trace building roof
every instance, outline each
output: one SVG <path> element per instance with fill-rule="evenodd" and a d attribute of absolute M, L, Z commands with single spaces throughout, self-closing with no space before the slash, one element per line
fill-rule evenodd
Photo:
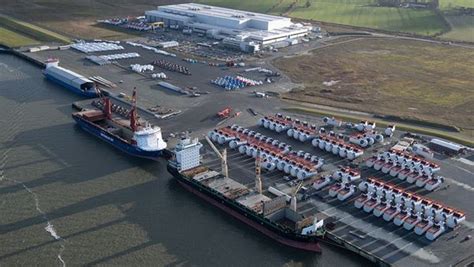
<path fill-rule="evenodd" d="M 455 151 L 458 151 L 464 148 L 463 146 L 450 142 L 439 139 L 432 138 L 434 139 L 431 139 L 430 143 L 444 147 Z"/>
<path fill-rule="evenodd" d="M 206 5 L 202 4 L 194 3 L 184 3 L 186 4 L 166 5 L 157 7 L 160 10 L 169 10 L 183 13 L 194 14 L 199 14 L 216 17 L 231 18 L 235 20 L 243 21 L 251 19 L 263 21 L 286 20 L 290 19 L 284 17 L 252 12 L 240 10 L 226 8 Z"/>

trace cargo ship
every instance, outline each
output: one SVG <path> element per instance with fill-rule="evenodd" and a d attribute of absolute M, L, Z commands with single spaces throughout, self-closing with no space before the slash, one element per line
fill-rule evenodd
<path fill-rule="evenodd" d="M 133 156 L 143 158 L 151 159 L 155 160 L 164 155 L 167 145 L 162 138 L 161 128 L 157 126 L 153 126 L 149 123 L 138 119 L 136 104 L 136 89 L 134 89 L 132 99 L 132 108 L 125 118 L 112 113 L 112 107 L 113 105 L 108 97 L 103 97 L 99 104 L 100 108 L 94 109 L 88 109 L 78 112 L 73 113 L 72 117 L 81 128 L 117 148 Z"/>
<path fill-rule="evenodd" d="M 319 243 L 325 237 L 324 220 L 319 220 L 314 216 L 306 217 L 296 211 L 296 191 L 292 197 L 285 195 L 273 198 L 268 197 L 262 193 L 262 185 L 259 168 L 256 161 L 256 179 L 255 188 L 250 188 L 228 177 L 225 155 L 218 154 L 223 163 L 222 174 L 201 164 L 200 159 L 200 149 L 202 145 L 197 139 L 183 138 L 174 149 L 171 158 L 168 162 L 167 169 L 183 187 L 225 212 L 229 215 L 248 225 L 267 236 L 285 245 L 299 249 L 314 252 L 322 252 Z M 209 142 L 217 154 L 217 149 Z"/>
<path fill-rule="evenodd" d="M 98 89 L 93 81 L 79 74 L 72 71 L 59 66 L 59 60 L 55 59 L 49 59 L 45 62 L 46 66 L 43 72 L 46 78 L 77 94 L 81 95 L 85 97 L 92 98 L 98 97 Z"/>

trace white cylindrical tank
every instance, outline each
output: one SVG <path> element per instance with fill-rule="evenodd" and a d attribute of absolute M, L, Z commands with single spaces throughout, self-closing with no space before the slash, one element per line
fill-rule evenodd
<path fill-rule="evenodd" d="M 375 142 L 374 138 L 370 137 L 369 137 L 365 140 L 367 140 L 369 146 L 372 146 Z"/>
<path fill-rule="evenodd" d="M 352 150 L 347 150 L 347 157 L 350 161 L 351 160 L 355 159 L 355 152 L 351 149 Z"/>
<path fill-rule="evenodd" d="M 311 146 L 318 147 L 320 140 L 319 138 L 314 138 L 316 139 L 313 139 L 311 143 L 313 145 Z"/>
<path fill-rule="evenodd" d="M 287 134 L 289 137 L 293 137 L 294 129 L 288 129 Z"/>
<path fill-rule="evenodd" d="M 271 122 L 269 120 L 265 120 L 263 125 L 264 127 L 265 128 L 269 128 Z"/>
<path fill-rule="evenodd" d="M 325 150 L 328 152 L 332 151 L 333 144 L 331 142 L 327 142 L 325 145 Z"/>
<path fill-rule="evenodd" d="M 217 133 L 215 133 L 212 137 L 212 139 L 211 137 L 212 141 L 217 142 L 217 141 L 219 138 L 220 136 L 221 138 L 221 134 Z"/>
<path fill-rule="evenodd" d="M 212 138 L 215 133 L 214 131 L 209 131 L 207 135 L 211 140 Z"/>
<path fill-rule="evenodd" d="M 383 142 L 384 140 L 384 139 L 383 135 L 379 134 L 376 134 L 378 135 L 375 135 L 375 140 L 378 142 Z"/>
<path fill-rule="evenodd" d="M 360 139 L 359 142 L 358 142 L 361 147 L 367 147 L 369 143 L 366 139 Z"/>
<path fill-rule="evenodd" d="M 277 164 L 277 168 L 279 171 L 283 171 L 285 166 L 286 166 L 286 162 L 284 160 L 280 160 Z"/>
<path fill-rule="evenodd" d="M 291 167 L 290 174 L 291 176 L 296 177 L 297 177 L 297 175 L 300 170 L 301 169 L 295 166 L 292 168 Z"/>
<path fill-rule="evenodd" d="M 239 153 L 244 154 L 246 153 L 247 147 L 246 145 L 243 145 L 238 148 Z"/>
<path fill-rule="evenodd" d="M 276 166 L 276 164 L 272 162 L 264 162 L 262 165 L 262 167 L 268 170 L 268 171 L 272 171 L 275 170 Z"/>
<path fill-rule="evenodd" d="M 309 135 L 305 133 L 301 133 L 299 136 L 299 141 L 304 142 L 309 138 Z"/>
<path fill-rule="evenodd" d="M 319 144 L 318 145 L 318 146 L 321 150 L 325 148 L 327 141 L 323 140 L 320 140 Z"/>
<path fill-rule="evenodd" d="M 270 130 L 274 131 L 277 125 L 277 124 L 273 122 L 274 123 L 270 123 L 269 128 Z"/>
<path fill-rule="evenodd" d="M 252 156 L 254 152 L 256 149 L 252 147 L 246 150 L 246 155 L 248 156 Z"/>
<path fill-rule="evenodd" d="M 290 174 L 290 172 L 293 167 L 293 165 L 288 163 L 287 162 L 284 166 L 283 170 L 286 174 Z"/>
<path fill-rule="evenodd" d="M 294 139 L 298 139 L 300 134 L 301 133 L 297 130 L 294 130 L 293 133 L 293 137 Z"/>
<path fill-rule="evenodd" d="M 275 131 L 278 133 L 280 133 L 286 129 L 286 128 L 285 126 L 281 124 L 277 124 L 276 128 L 275 126 Z"/>
<path fill-rule="evenodd" d="M 343 158 L 345 158 L 347 155 L 347 149 L 343 146 L 342 145 L 339 149 L 339 156 Z"/>

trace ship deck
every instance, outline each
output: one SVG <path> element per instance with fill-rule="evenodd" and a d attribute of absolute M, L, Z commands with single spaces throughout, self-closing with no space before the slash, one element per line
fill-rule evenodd
<path fill-rule="evenodd" d="M 468 220 L 453 230 L 450 229 L 433 242 L 426 239 L 424 235 L 419 236 L 413 230 L 409 231 L 368 213 L 354 207 L 354 200 L 360 195 L 359 191 L 345 201 L 330 197 L 328 193 L 329 185 L 318 192 L 308 184 L 309 189 L 305 194 L 307 198 L 298 202 L 298 211 L 305 216 L 315 215 L 319 218 L 324 218 L 326 223 L 333 222 L 335 227 L 328 234 L 334 239 L 340 240 L 357 251 L 356 253 L 364 254 L 389 264 L 398 265 L 413 265 L 456 266 L 460 263 L 466 264 L 468 258 L 472 256 L 474 249 L 474 242 L 463 240 L 467 235 L 472 234 L 473 224 L 469 221 L 474 214 L 474 209 L 468 199 L 473 190 L 467 190 L 463 186 L 465 181 L 455 180 L 455 174 L 459 174 L 452 165 L 439 155 L 434 161 L 441 165 L 440 175 L 447 177 L 447 181 L 440 189 L 430 192 L 419 188 L 414 185 L 366 167 L 361 162 L 373 155 L 375 151 L 383 151 L 392 146 L 395 142 L 387 142 L 382 145 L 375 146 L 366 150 L 362 159 L 352 163 L 361 168 L 361 175 L 363 179 L 369 177 L 376 177 L 385 182 L 389 182 L 410 192 L 415 192 L 464 211 Z M 315 148 L 308 142 L 302 143 L 288 137 L 285 133 L 279 134 L 263 128 L 252 127 L 251 129 L 291 145 L 295 151 L 300 149 L 318 156 L 324 159 L 326 163 L 323 167 L 323 173 L 329 173 L 341 165 L 349 165 L 349 161 L 332 155 Z M 251 188 L 254 183 L 254 159 L 240 153 L 236 150 L 227 149 L 230 177 Z M 292 193 L 294 183 L 291 185 L 284 179 L 285 173 L 276 170 L 269 172 L 263 171 L 262 177 L 264 188 L 272 186 L 286 193 Z M 220 162 L 209 147 L 205 146 L 203 157 L 204 163 L 216 170 L 220 170 Z M 276 197 L 267 191 L 263 193 L 273 198 Z M 466 179 L 466 174 L 459 178 Z M 354 182 L 357 186 L 359 181 Z"/>

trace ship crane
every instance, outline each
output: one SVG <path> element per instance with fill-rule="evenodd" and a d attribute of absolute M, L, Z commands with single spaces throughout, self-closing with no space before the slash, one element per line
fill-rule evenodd
<path fill-rule="evenodd" d="M 138 123 L 138 119 L 136 107 L 136 101 L 137 103 L 136 96 L 136 86 L 133 90 L 132 99 L 132 107 L 130 113 L 130 127 L 134 133 L 135 131 L 136 133 L 139 124 Z"/>
<path fill-rule="evenodd" d="M 301 181 L 296 187 L 291 197 L 290 208 L 294 211 L 296 212 L 297 210 L 297 200 L 296 195 L 300 189 L 301 189 L 303 185 L 303 181 Z"/>
<path fill-rule="evenodd" d="M 260 150 L 257 150 L 257 154 L 255 164 L 255 188 L 258 193 L 262 194 L 262 188 L 261 169 L 261 163 Z"/>
<path fill-rule="evenodd" d="M 229 177 L 228 174 L 227 156 L 227 152 L 225 148 L 222 152 L 223 153 L 219 152 L 219 151 L 212 142 L 206 135 L 205 138 L 206 140 L 210 146 L 218 156 L 221 160 L 221 171 L 223 175 L 227 178 Z"/>

